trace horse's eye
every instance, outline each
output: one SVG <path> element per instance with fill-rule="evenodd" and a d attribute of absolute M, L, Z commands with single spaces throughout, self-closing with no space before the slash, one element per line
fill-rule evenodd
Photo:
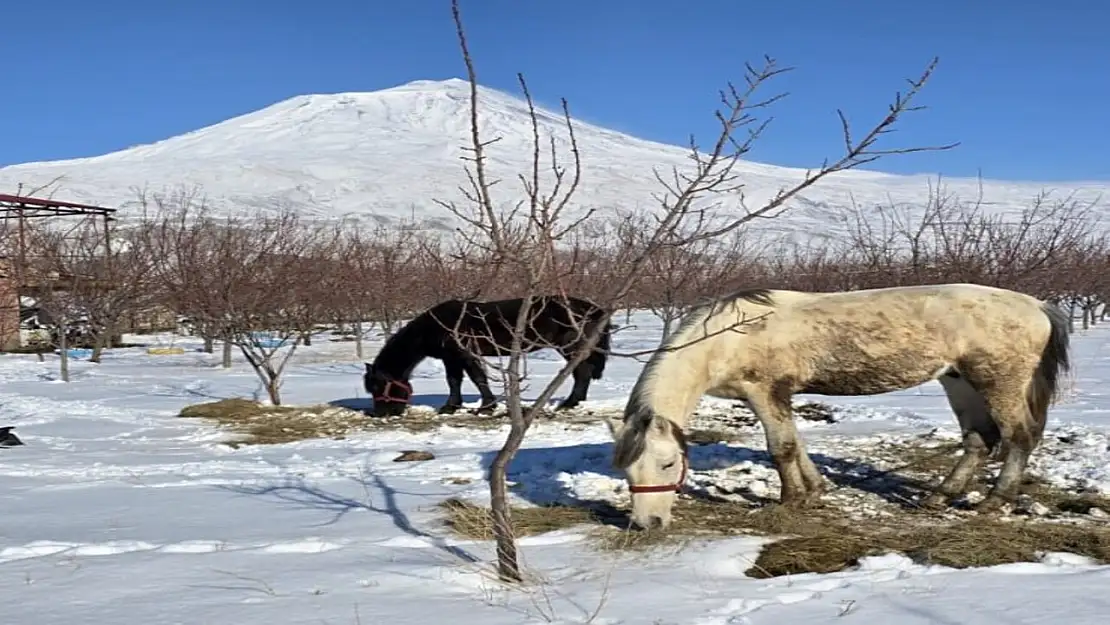
<path fill-rule="evenodd" d="M 668 469 L 672 467 L 676 464 L 676 461 L 672 461 L 663 465 L 661 468 L 665 470 Z"/>

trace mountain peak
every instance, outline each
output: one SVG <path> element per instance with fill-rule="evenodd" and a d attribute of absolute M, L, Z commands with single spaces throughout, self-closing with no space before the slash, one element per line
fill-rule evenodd
<path fill-rule="evenodd" d="M 469 82 L 454 77 L 440 80 L 416 80 L 377 91 L 302 95 L 175 137 L 95 157 L 16 165 L 0 169 L 0 190 L 40 186 L 62 175 L 56 198 L 123 208 L 121 218 L 135 201 L 134 187 L 160 191 L 199 186 L 215 211 L 293 208 L 309 216 L 391 218 L 416 214 L 434 222 L 449 222 L 454 218 L 435 201 L 463 201 L 459 188 L 467 184 L 462 158 L 470 141 Z M 661 191 L 654 172 L 690 167 L 689 151 L 576 121 L 575 130 L 584 170 L 574 203 L 578 209 L 648 209 L 657 205 L 654 195 Z M 782 219 L 763 222 L 778 230 L 803 230 L 834 234 L 843 227 L 846 207 L 894 203 L 921 205 L 928 193 L 926 176 L 904 176 L 857 170 L 832 175 L 791 202 L 793 207 Z M 493 190 L 499 202 L 510 205 L 522 199 L 516 176 L 530 169 L 532 131 L 526 103 L 517 96 L 479 86 L 480 118 L 485 139 L 501 138 L 487 148 L 489 176 L 504 181 Z M 733 170 L 744 182 L 747 205 L 757 205 L 803 177 L 804 170 L 743 161 Z M 1041 189 L 1039 184 L 984 181 L 984 201 L 998 211 L 1009 212 L 1026 208 Z M 562 159 L 570 158 L 560 113 L 537 109 L 541 135 L 555 137 Z M 1078 201 L 1110 196 L 1110 183 L 1052 185 L 1061 194 L 1074 191 Z M 979 193 L 977 180 L 946 178 L 946 189 L 967 200 Z M 540 168 L 550 177 L 549 163 Z"/>

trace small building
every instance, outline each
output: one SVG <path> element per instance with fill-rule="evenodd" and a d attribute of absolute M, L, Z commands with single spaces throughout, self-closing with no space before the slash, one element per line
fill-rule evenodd
<path fill-rule="evenodd" d="M 49 199 L 0 194 L 0 225 L 5 246 L 0 249 L 0 352 L 21 347 L 20 333 L 21 321 L 21 297 L 48 289 L 54 291 L 65 290 L 65 280 L 40 280 L 29 274 L 30 262 L 27 239 L 29 221 L 37 219 L 52 218 L 94 219 L 103 221 L 105 254 L 110 256 L 109 222 L 113 220 L 115 209 Z"/>

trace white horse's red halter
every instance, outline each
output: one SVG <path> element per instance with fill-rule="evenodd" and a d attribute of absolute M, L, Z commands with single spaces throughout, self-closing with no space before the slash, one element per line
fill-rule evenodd
<path fill-rule="evenodd" d="M 681 473 L 677 482 L 672 484 L 658 485 L 637 485 L 629 484 L 629 489 L 630 493 L 635 494 L 647 493 L 680 492 L 686 480 L 688 469 L 688 461 L 687 457 L 684 453 L 681 458 L 682 464 L 682 468 Z"/>

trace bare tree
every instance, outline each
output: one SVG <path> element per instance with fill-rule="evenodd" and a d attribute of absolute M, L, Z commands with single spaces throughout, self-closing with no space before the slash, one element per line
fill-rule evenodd
<path fill-rule="evenodd" d="M 304 243 L 303 247 L 293 254 L 280 258 L 280 264 L 292 289 L 288 293 L 289 297 L 283 314 L 297 329 L 300 343 L 307 347 L 312 346 L 312 337 L 321 323 L 332 318 L 341 299 L 336 291 L 343 291 L 344 286 L 330 279 L 340 272 L 338 257 L 342 239 L 342 230 L 332 225 L 315 227 Z M 294 236 L 308 235 L 308 229 L 294 227 L 289 231 Z"/>
<path fill-rule="evenodd" d="M 33 290 L 40 321 L 48 330 L 47 344 L 58 347 L 60 355 L 60 376 L 63 381 L 69 382 L 69 349 L 76 347 L 91 348 L 96 356 L 107 340 L 105 324 L 93 318 L 91 304 L 114 300 L 110 283 L 105 279 L 106 267 L 111 259 L 103 246 L 103 239 L 98 232 L 100 226 L 96 220 L 87 218 L 67 221 L 40 219 L 33 226 L 28 224 L 23 227 L 22 240 L 23 253 L 18 278 Z"/>
<path fill-rule="evenodd" d="M 500 369 L 511 432 L 490 467 L 491 506 L 500 577 L 511 582 L 522 580 L 508 502 L 506 472 L 539 408 L 545 405 L 587 351 L 567 363 L 538 394 L 530 407 L 523 406 L 523 338 L 533 312 L 530 304 L 547 292 L 564 293 L 565 269 L 558 264 L 556 249 L 572 230 L 593 216 L 592 210 L 578 216 L 569 214 L 581 171 L 581 158 L 566 100 L 562 104 L 566 148 L 570 164 L 561 163 L 556 138 L 542 141 L 538 116 L 523 75 L 518 76 L 531 119 L 531 169 L 518 175 L 520 186 L 509 209 L 502 210 L 492 196 L 495 183 L 487 171 L 487 149 L 494 140 L 481 137 L 477 79 L 456 0 L 452 0 L 452 11 L 470 86 L 471 136 L 465 206 L 444 202 L 463 224 L 459 231 L 477 255 L 521 279 L 519 294 L 526 302 L 517 318 L 505 363 Z M 748 153 L 769 122 L 753 115 L 784 96 L 778 95 L 761 100 L 755 98 L 758 88 L 787 70 L 768 57 L 761 68 L 748 66 L 744 90 L 730 85 L 721 95 L 722 107 L 717 116 L 721 131 L 707 152 L 690 143 L 693 166 L 688 172 L 674 168 L 668 176 L 656 175 L 664 191 L 657 196 L 659 206 L 651 233 L 625 256 L 601 303 L 612 314 L 614 302 L 620 302 L 638 283 L 650 258 L 662 250 L 720 238 L 756 219 L 772 217 L 794 196 L 832 173 L 851 169 L 889 155 L 953 147 L 876 149 L 877 140 L 891 130 L 901 115 L 916 108 L 911 103 L 934 69 L 935 59 L 919 79 L 911 81 L 906 96 L 899 95 L 879 122 L 859 139 L 854 136 L 844 115 L 840 115 L 845 147 L 845 155 L 805 174 L 801 181 L 783 189 L 761 207 L 734 212 L 708 200 L 728 193 L 743 197 L 736 164 Z M 600 327 L 587 332 L 581 329 L 586 346 L 597 346 Z"/>
<path fill-rule="evenodd" d="M 303 336 L 305 325 L 305 308 L 312 308 L 318 275 L 305 262 L 320 239 L 321 229 L 308 227 L 292 212 L 284 211 L 275 216 L 262 215 L 249 219 L 211 218 L 201 209 L 186 206 L 165 216 L 158 227 L 159 256 L 165 260 L 158 268 L 157 278 L 168 294 L 171 307 L 203 324 L 229 345 L 237 347 L 259 378 L 271 402 L 276 405 L 281 403 L 280 387 L 283 373 Z"/>
<path fill-rule="evenodd" d="M 425 249 L 424 236 L 414 222 L 402 222 L 389 228 L 380 227 L 366 243 L 365 251 L 371 264 L 366 278 L 374 283 L 374 296 L 368 302 L 370 316 L 380 327 L 387 339 L 407 317 L 426 304 L 430 294 L 417 282 L 413 283 L 412 278 L 421 266 Z"/>
<path fill-rule="evenodd" d="M 755 261 L 755 253 L 747 248 L 748 233 L 738 230 L 718 238 L 697 240 L 682 246 L 667 246 L 647 255 L 644 265 L 645 276 L 639 285 L 642 303 L 662 322 L 661 343 L 669 337 L 675 322 L 682 318 L 691 307 L 708 299 L 719 296 L 727 291 L 727 285 L 745 273 L 743 269 Z M 646 232 L 649 236 L 652 230 L 634 227 L 623 230 L 639 240 Z M 631 243 L 630 247 L 637 248 L 646 246 L 647 242 L 638 240 Z"/>

